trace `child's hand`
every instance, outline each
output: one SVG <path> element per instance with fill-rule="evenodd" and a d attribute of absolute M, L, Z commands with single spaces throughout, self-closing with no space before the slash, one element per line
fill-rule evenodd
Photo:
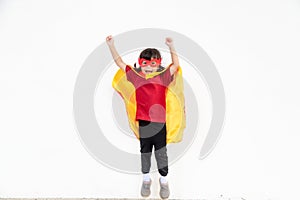
<path fill-rule="evenodd" d="M 114 44 L 114 40 L 112 36 L 110 35 L 106 37 L 106 43 L 110 46 Z"/>
<path fill-rule="evenodd" d="M 167 37 L 165 43 L 168 47 L 174 46 L 173 45 L 173 39 L 169 37 Z"/>

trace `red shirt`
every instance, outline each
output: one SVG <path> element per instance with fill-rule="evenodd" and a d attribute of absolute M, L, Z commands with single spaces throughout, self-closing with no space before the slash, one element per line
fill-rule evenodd
<path fill-rule="evenodd" d="M 131 82 L 134 86 L 136 90 L 136 99 L 137 107 L 136 116 L 136 120 L 145 120 L 155 122 L 166 123 L 166 93 L 168 85 L 172 82 L 173 78 L 170 72 L 170 66 L 167 70 L 160 74 L 151 78 L 147 79 L 143 77 L 138 75 L 127 65 L 126 68 L 126 72 L 127 80 Z"/>

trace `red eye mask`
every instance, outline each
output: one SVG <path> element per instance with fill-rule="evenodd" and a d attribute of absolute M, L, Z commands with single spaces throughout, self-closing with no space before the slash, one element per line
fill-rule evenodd
<path fill-rule="evenodd" d="M 156 59 L 152 58 L 151 60 L 147 60 L 143 58 L 139 58 L 138 61 L 140 66 L 143 67 L 147 66 L 156 67 L 160 65 L 161 63 L 161 57 L 160 59 Z"/>

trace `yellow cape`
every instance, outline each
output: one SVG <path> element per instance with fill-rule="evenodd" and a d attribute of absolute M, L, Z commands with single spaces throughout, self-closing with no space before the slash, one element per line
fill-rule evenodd
<path fill-rule="evenodd" d="M 180 142 L 182 139 L 184 129 L 186 125 L 184 100 L 183 85 L 182 71 L 179 66 L 177 73 L 174 74 L 174 79 L 170 84 L 167 89 L 166 100 L 166 117 L 167 139 L 167 143 L 173 143 Z M 119 68 L 113 79 L 112 85 L 115 90 L 120 94 L 124 101 L 126 108 L 129 124 L 135 135 L 139 140 L 139 134 L 138 132 L 139 128 L 138 121 L 136 121 L 136 106 L 135 89 L 132 83 L 127 80 L 125 72 Z M 150 74 L 145 77 L 146 79 L 151 78 L 164 72 L 166 69 L 161 72 L 158 72 Z"/>

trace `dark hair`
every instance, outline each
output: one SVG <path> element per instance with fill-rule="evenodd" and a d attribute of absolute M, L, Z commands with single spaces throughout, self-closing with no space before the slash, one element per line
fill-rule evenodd
<path fill-rule="evenodd" d="M 151 60 L 153 58 L 159 59 L 161 58 L 161 54 L 160 53 L 157 49 L 153 48 L 148 48 L 144 50 L 140 53 L 140 54 L 139 58 L 143 58 L 147 60 Z"/>
<path fill-rule="evenodd" d="M 140 53 L 140 54 L 139 58 L 143 58 L 147 60 L 151 60 L 153 58 L 157 59 L 161 59 L 161 55 L 159 51 L 157 49 L 153 48 L 148 48 L 144 50 Z M 159 72 L 165 70 L 163 69 L 165 68 L 160 65 L 157 71 Z M 136 64 L 135 62 L 134 67 L 137 72 L 140 72 L 141 70 L 141 68 L 136 68 Z"/>

